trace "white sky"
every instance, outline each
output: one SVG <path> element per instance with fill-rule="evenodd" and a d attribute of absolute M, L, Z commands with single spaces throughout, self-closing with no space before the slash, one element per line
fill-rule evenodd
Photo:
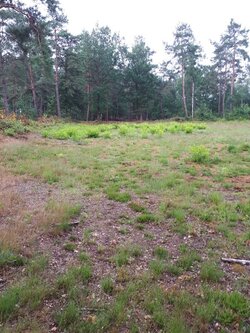
<path fill-rule="evenodd" d="M 97 23 L 101 26 L 106 25 L 110 27 L 113 32 L 117 32 L 124 37 L 128 45 L 132 44 L 135 36 L 142 35 L 150 49 L 156 51 L 154 62 L 161 62 L 164 58 L 164 50 L 163 41 L 171 43 L 173 34 L 178 23 L 184 22 L 190 24 L 197 42 L 200 43 L 206 53 L 210 56 L 213 48 L 210 45 L 210 40 L 219 40 L 220 35 L 225 31 L 227 26 L 232 18 L 244 28 L 250 28 L 250 0 L 209 0 L 205 1 L 201 0 L 126 0 L 89 0 L 85 1 L 77 0 L 60 0 L 61 6 L 69 19 L 68 30 L 72 33 L 77 34 L 85 30 L 91 31 Z"/>

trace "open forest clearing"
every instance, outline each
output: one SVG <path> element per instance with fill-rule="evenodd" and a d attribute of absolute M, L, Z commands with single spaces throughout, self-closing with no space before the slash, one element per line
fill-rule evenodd
<path fill-rule="evenodd" d="M 0 332 L 62 332 L 74 333 L 87 332 L 167 332 L 171 333 L 206 332 L 250 332 L 250 265 L 244 265 L 221 262 L 221 258 L 234 258 L 250 260 L 250 121 L 221 122 L 210 123 L 181 123 L 162 122 L 144 123 L 76 124 L 59 123 L 36 126 L 30 132 L 14 137 L 17 128 L 4 127 L 0 139 Z"/>

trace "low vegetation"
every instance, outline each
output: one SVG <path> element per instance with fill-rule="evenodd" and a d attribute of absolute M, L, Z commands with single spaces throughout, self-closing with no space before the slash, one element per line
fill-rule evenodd
<path fill-rule="evenodd" d="M 86 332 L 169 332 L 173 333 L 228 332 L 237 333 L 250 331 L 250 321 L 249 266 L 221 262 L 222 257 L 249 259 L 250 174 L 249 121 L 202 123 L 118 123 L 93 125 L 60 123 L 33 125 L 31 135 L 26 133 L 27 141 L 21 137 L 11 140 L 7 137 L 2 139 L 0 149 L 0 329 L 2 333 L 43 332 L 77 333 Z"/>

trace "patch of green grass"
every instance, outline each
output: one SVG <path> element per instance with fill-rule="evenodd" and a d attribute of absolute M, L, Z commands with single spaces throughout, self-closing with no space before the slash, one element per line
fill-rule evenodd
<path fill-rule="evenodd" d="M 92 232 L 93 232 L 92 229 L 87 228 L 87 229 L 84 230 L 83 234 L 83 238 L 84 242 L 86 242 L 88 244 L 92 242 L 91 240 Z"/>
<path fill-rule="evenodd" d="M 203 281 L 214 282 L 219 282 L 224 275 L 223 271 L 214 263 L 208 262 L 202 264 L 200 272 L 200 276 Z"/>
<path fill-rule="evenodd" d="M 79 258 L 80 262 L 85 263 L 90 261 L 90 257 L 87 253 L 83 252 L 80 252 L 79 254 Z"/>
<path fill-rule="evenodd" d="M 157 217 L 154 214 L 150 213 L 144 213 L 140 215 L 136 218 L 136 222 L 141 223 L 148 223 L 157 221 Z"/>
<path fill-rule="evenodd" d="M 222 197 L 221 193 L 217 192 L 210 192 L 208 196 L 208 200 L 215 205 L 217 205 L 217 206 L 223 202 L 223 195 Z"/>
<path fill-rule="evenodd" d="M 193 265 L 195 262 L 199 262 L 201 259 L 200 255 L 195 251 L 194 250 L 190 250 L 190 251 L 182 255 L 181 256 L 178 260 L 177 262 L 177 266 L 184 270 L 190 270 L 190 269 Z"/>
<path fill-rule="evenodd" d="M 64 330 L 68 328 L 72 325 L 78 322 L 79 322 L 80 316 L 80 310 L 77 305 L 74 302 L 70 301 L 72 302 L 68 303 L 62 311 L 56 314 L 55 318 L 59 328 Z"/>
<path fill-rule="evenodd" d="M 113 257 L 113 259 L 117 267 L 120 267 L 124 265 L 127 265 L 129 261 L 130 255 L 129 256 L 129 251 L 125 248 L 120 248 L 117 252 Z"/>
<path fill-rule="evenodd" d="M 16 315 L 20 308 L 22 307 L 27 309 L 27 311 L 32 311 L 37 309 L 41 304 L 45 297 L 49 295 L 50 291 L 46 283 L 40 279 L 36 277 L 32 277 L 16 285 L 11 287 L 4 291 L 0 297 L 0 322 L 4 322 L 15 315 Z"/>
<path fill-rule="evenodd" d="M 169 216 L 173 218 L 178 222 L 180 223 L 184 223 L 185 221 L 185 214 L 184 210 L 180 208 L 177 208 L 170 211 Z"/>
<path fill-rule="evenodd" d="M 168 251 L 164 248 L 160 246 L 158 246 L 154 249 L 153 253 L 154 251 L 154 256 L 155 256 L 159 259 L 165 259 L 169 257 L 169 255 Z"/>
<path fill-rule="evenodd" d="M 146 208 L 135 202 L 131 202 L 130 204 L 129 202 L 129 206 L 133 211 L 138 212 L 145 212 L 146 210 Z"/>
<path fill-rule="evenodd" d="M 67 251 L 71 252 L 75 252 L 74 251 L 76 248 L 76 244 L 74 243 L 69 242 L 69 243 L 64 244 L 63 248 Z"/>
<path fill-rule="evenodd" d="M 175 264 L 167 264 L 166 267 L 166 271 L 172 275 L 177 276 L 181 275 L 183 271 L 181 267 L 180 267 Z"/>
<path fill-rule="evenodd" d="M 27 261 L 23 256 L 16 254 L 9 250 L 0 250 L 0 268 L 6 266 L 23 266 L 26 262 Z"/>
<path fill-rule="evenodd" d="M 123 192 L 119 192 L 117 188 L 115 187 L 111 187 L 107 189 L 106 193 L 109 200 L 117 201 L 120 202 L 125 203 L 131 200 L 131 195 L 129 193 Z"/>
<path fill-rule="evenodd" d="M 92 275 L 92 271 L 91 266 L 87 263 L 79 267 L 74 267 L 70 268 L 67 272 L 59 276 L 56 281 L 56 285 L 58 289 L 62 289 L 66 291 L 69 291 L 77 285 L 77 283 L 81 282 L 85 284 L 86 283 L 91 279 Z"/>
<path fill-rule="evenodd" d="M 149 265 L 150 269 L 155 277 L 158 277 L 159 276 L 166 271 L 166 265 L 164 261 L 157 259 L 153 260 L 149 263 Z"/>
<path fill-rule="evenodd" d="M 218 290 L 205 290 L 205 301 L 216 306 L 216 311 L 213 315 L 213 319 L 217 320 L 222 324 L 227 326 L 234 322 L 235 320 L 239 320 L 240 323 L 245 319 L 249 318 L 250 305 L 250 301 L 243 295 L 237 291 L 229 292 Z"/>
<path fill-rule="evenodd" d="M 44 271 L 48 264 L 48 258 L 44 256 L 38 256 L 29 261 L 27 269 L 30 274 L 33 275 L 37 275 Z"/>
<path fill-rule="evenodd" d="M 112 294 L 112 293 L 114 289 L 114 283 L 111 277 L 108 276 L 104 278 L 101 281 L 101 287 L 104 292 L 108 294 Z"/>
<path fill-rule="evenodd" d="M 237 147 L 234 145 L 229 145 L 228 148 L 228 152 L 233 153 L 237 153 L 238 151 Z"/>
<path fill-rule="evenodd" d="M 134 258 L 138 257 L 142 255 L 142 250 L 140 246 L 135 244 L 129 244 L 129 245 L 118 248 L 117 252 L 116 253 L 112 258 L 112 259 L 115 263 L 117 267 L 120 267 L 129 263 L 130 259 L 134 257 Z"/>

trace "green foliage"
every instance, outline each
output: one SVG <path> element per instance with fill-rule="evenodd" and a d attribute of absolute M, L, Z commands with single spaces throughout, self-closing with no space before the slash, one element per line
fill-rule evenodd
<path fill-rule="evenodd" d="M 202 123 L 187 123 L 163 122 L 161 123 L 144 123 L 136 125 L 133 123 L 125 123 L 122 125 L 118 125 L 116 126 L 108 124 L 93 125 L 91 124 L 58 123 L 55 125 L 51 125 L 46 128 L 41 130 L 42 135 L 47 138 L 51 138 L 61 140 L 65 140 L 70 139 L 76 141 L 81 141 L 88 138 L 105 138 L 107 139 L 116 136 L 123 136 L 136 137 L 140 135 L 144 137 L 151 135 L 159 137 L 163 136 L 166 132 L 173 133 L 193 133 L 194 131 L 206 129 L 206 125 Z"/>
<path fill-rule="evenodd" d="M 165 265 L 164 261 L 157 259 L 153 260 L 149 263 L 150 270 L 152 271 L 153 275 L 157 277 L 159 276 L 166 271 L 166 263 Z"/>
<path fill-rule="evenodd" d="M 113 292 L 114 288 L 114 283 L 111 277 L 106 277 L 101 280 L 101 287 L 104 292 L 108 294 L 111 294 Z"/>
<path fill-rule="evenodd" d="M 140 215 L 136 218 L 136 221 L 139 223 L 148 223 L 157 221 L 157 217 L 154 214 L 150 213 L 144 213 Z"/>
<path fill-rule="evenodd" d="M 7 136 L 12 136 L 21 135 L 27 133 L 29 130 L 27 126 L 23 125 L 20 121 L 16 120 L 1 119 L 1 117 L 0 118 L 0 133 L 1 133 Z M 1 113 L 0 115 L 1 116 Z"/>
<path fill-rule="evenodd" d="M 129 205 L 129 206 L 133 211 L 138 212 L 145 212 L 146 210 L 146 208 L 135 202 L 131 202 Z"/>
<path fill-rule="evenodd" d="M 28 311 L 32 311 L 37 309 L 41 304 L 43 300 L 50 292 L 50 291 L 47 285 L 37 277 L 32 277 L 16 285 L 11 287 L 2 293 L 0 297 L 0 322 L 4 322 L 15 315 L 19 310 L 20 307 L 26 307 Z"/>
<path fill-rule="evenodd" d="M 210 282 L 219 282 L 221 278 L 222 278 L 224 274 L 222 270 L 218 268 L 216 264 L 215 263 L 207 262 L 202 264 L 200 274 L 202 280 Z"/>
<path fill-rule="evenodd" d="M 115 263 L 117 267 L 120 267 L 124 265 L 127 265 L 131 259 L 131 258 L 135 257 L 134 258 L 138 257 L 142 255 L 142 250 L 139 245 L 133 244 L 126 245 L 128 246 L 118 248 L 118 249 L 116 253 L 112 258 L 112 259 Z"/>
<path fill-rule="evenodd" d="M 68 292 L 78 283 L 76 282 L 86 283 L 91 279 L 92 275 L 92 271 L 91 266 L 87 263 L 86 263 L 79 267 L 74 267 L 70 268 L 67 272 L 61 275 L 57 278 L 56 284 L 58 289 L 62 289 Z"/>
<path fill-rule="evenodd" d="M 23 257 L 19 255 L 15 254 L 12 252 L 8 250 L 0 250 L 0 267 L 7 266 L 22 266 L 26 263 L 26 259 Z"/>
<path fill-rule="evenodd" d="M 210 159 L 210 153 L 208 149 L 204 146 L 202 145 L 198 145 L 196 146 L 192 146 L 190 150 L 191 152 L 191 160 L 194 162 L 201 164 L 207 163 Z"/>
<path fill-rule="evenodd" d="M 71 325 L 77 322 L 80 318 L 80 311 L 76 304 L 73 302 L 71 302 L 66 305 L 66 306 L 60 313 L 56 314 L 56 321 L 61 329 L 67 329 Z"/>
<path fill-rule="evenodd" d="M 74 251 L 76 248 L 76 244 L 72 243 L 66 243 L 65 245 L 64 243 L 64 248 L 65 250 L 70 252 L 74 252 Z"/>
<path fill-rule="evenodd" d="M 165 259 L 169 256 L 168 251 L 164 248 L 159 246 L 155 248 L 154 251 L 154 255 L 159 259 Z"/>
<path fill-rule="evenodd" d="M 112 200 L 124 203 L 130 201 L 131 199 L 131 195 L 129 193 L 123 192 L 119 192 L 119 190 L 116 186 L 112 186 L 108 188 L 106 192 L 109 200 Z"/>

